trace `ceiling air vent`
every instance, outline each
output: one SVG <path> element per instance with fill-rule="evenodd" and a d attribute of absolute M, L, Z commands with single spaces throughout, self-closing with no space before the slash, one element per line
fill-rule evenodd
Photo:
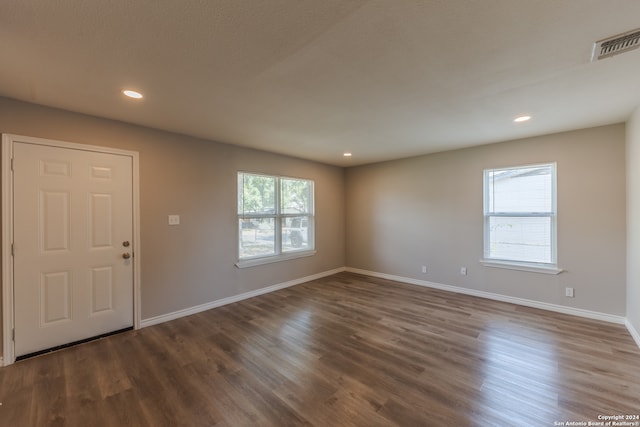
<path fill-rule="evenodd" d="M 607 58 L 640 47 L 640 29 L 636 29 L 628 32 L 605 39 L 595 42 L 592 55 L 592 61 Z"/>

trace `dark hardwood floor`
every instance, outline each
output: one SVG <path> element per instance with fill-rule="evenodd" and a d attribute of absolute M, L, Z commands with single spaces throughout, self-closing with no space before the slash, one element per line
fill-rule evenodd
<path fill-rule="evenodd" d="M 340 274 L 144 329 L 132 331 L 18 362 L 0 370 L 0 426 L 13 426 L 393 426 L 552 426 L 573 421 L 596 422 L 599 416 L 640 415 L 640 351 L 623 326 L 345 273 Z"/>

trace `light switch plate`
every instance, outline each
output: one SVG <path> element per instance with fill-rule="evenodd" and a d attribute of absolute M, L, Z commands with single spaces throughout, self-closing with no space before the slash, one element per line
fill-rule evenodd
<path fill-rule="evenodd" d="M 180 216 L 178 215 L 168 215 L 168 225 L 179 225 L 180 223 Z"/>

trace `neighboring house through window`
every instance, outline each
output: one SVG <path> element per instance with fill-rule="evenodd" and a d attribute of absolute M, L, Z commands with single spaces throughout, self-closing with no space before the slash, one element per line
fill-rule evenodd
<path fill-rule="evenodd" d="M 259 264 L 314 254 L 314 184 L 312 180 L 238 172 L 238 251 L 239 267 Z"/>

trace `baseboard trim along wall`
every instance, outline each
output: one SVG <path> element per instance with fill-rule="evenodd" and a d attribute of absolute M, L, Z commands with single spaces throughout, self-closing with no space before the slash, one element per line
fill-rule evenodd
<path fill-rule="evenodd" d="M 140 327 L 142 328 L 165 322 L 187 316 L 218 307 L 237 302 L 254 297 L 318 279 L 345 271 L 345 267 L 338 268 L 297 279 L 269 286 L 252 291 L 214 301 L 150 318 L 141 320 Z"/>
<path fill-rule="evenodd" d="M 631 323 L 629 320 L 626 320 L 625 323 L 626 326 L 637 345 L 640 347 L 640 334 Z"/>
<path fill-rule="evenodd" d="M 593 319 L 613 323 L 624 325 L 628 323 L 624 317 L 620 316 L 558 305 L 520 298 L 459 287 L 399 276 L 348 267 L 344 271 L 380 278 L 426 287 L 490 299 L 525 306 Z"/>
<path fill-rule="evenodd" d="M 348 267 L 342 267 L 270 286 L 203 304 L 142 320 L 140 324 L 141 328 L 158 324 L 247 299 L 318 279 L 345 271 L 399 282 L 473 296 L 566 314 L 618 324 L 625 325 L 635 342 L 640 348 L 640 334 L 626 318 L 620 316 L 576 308 L 569 307 L 520 298 L 448 285 L 366 270 Z M 1 356 L 0 358 L 0 366 L 3 366 Z"/>

